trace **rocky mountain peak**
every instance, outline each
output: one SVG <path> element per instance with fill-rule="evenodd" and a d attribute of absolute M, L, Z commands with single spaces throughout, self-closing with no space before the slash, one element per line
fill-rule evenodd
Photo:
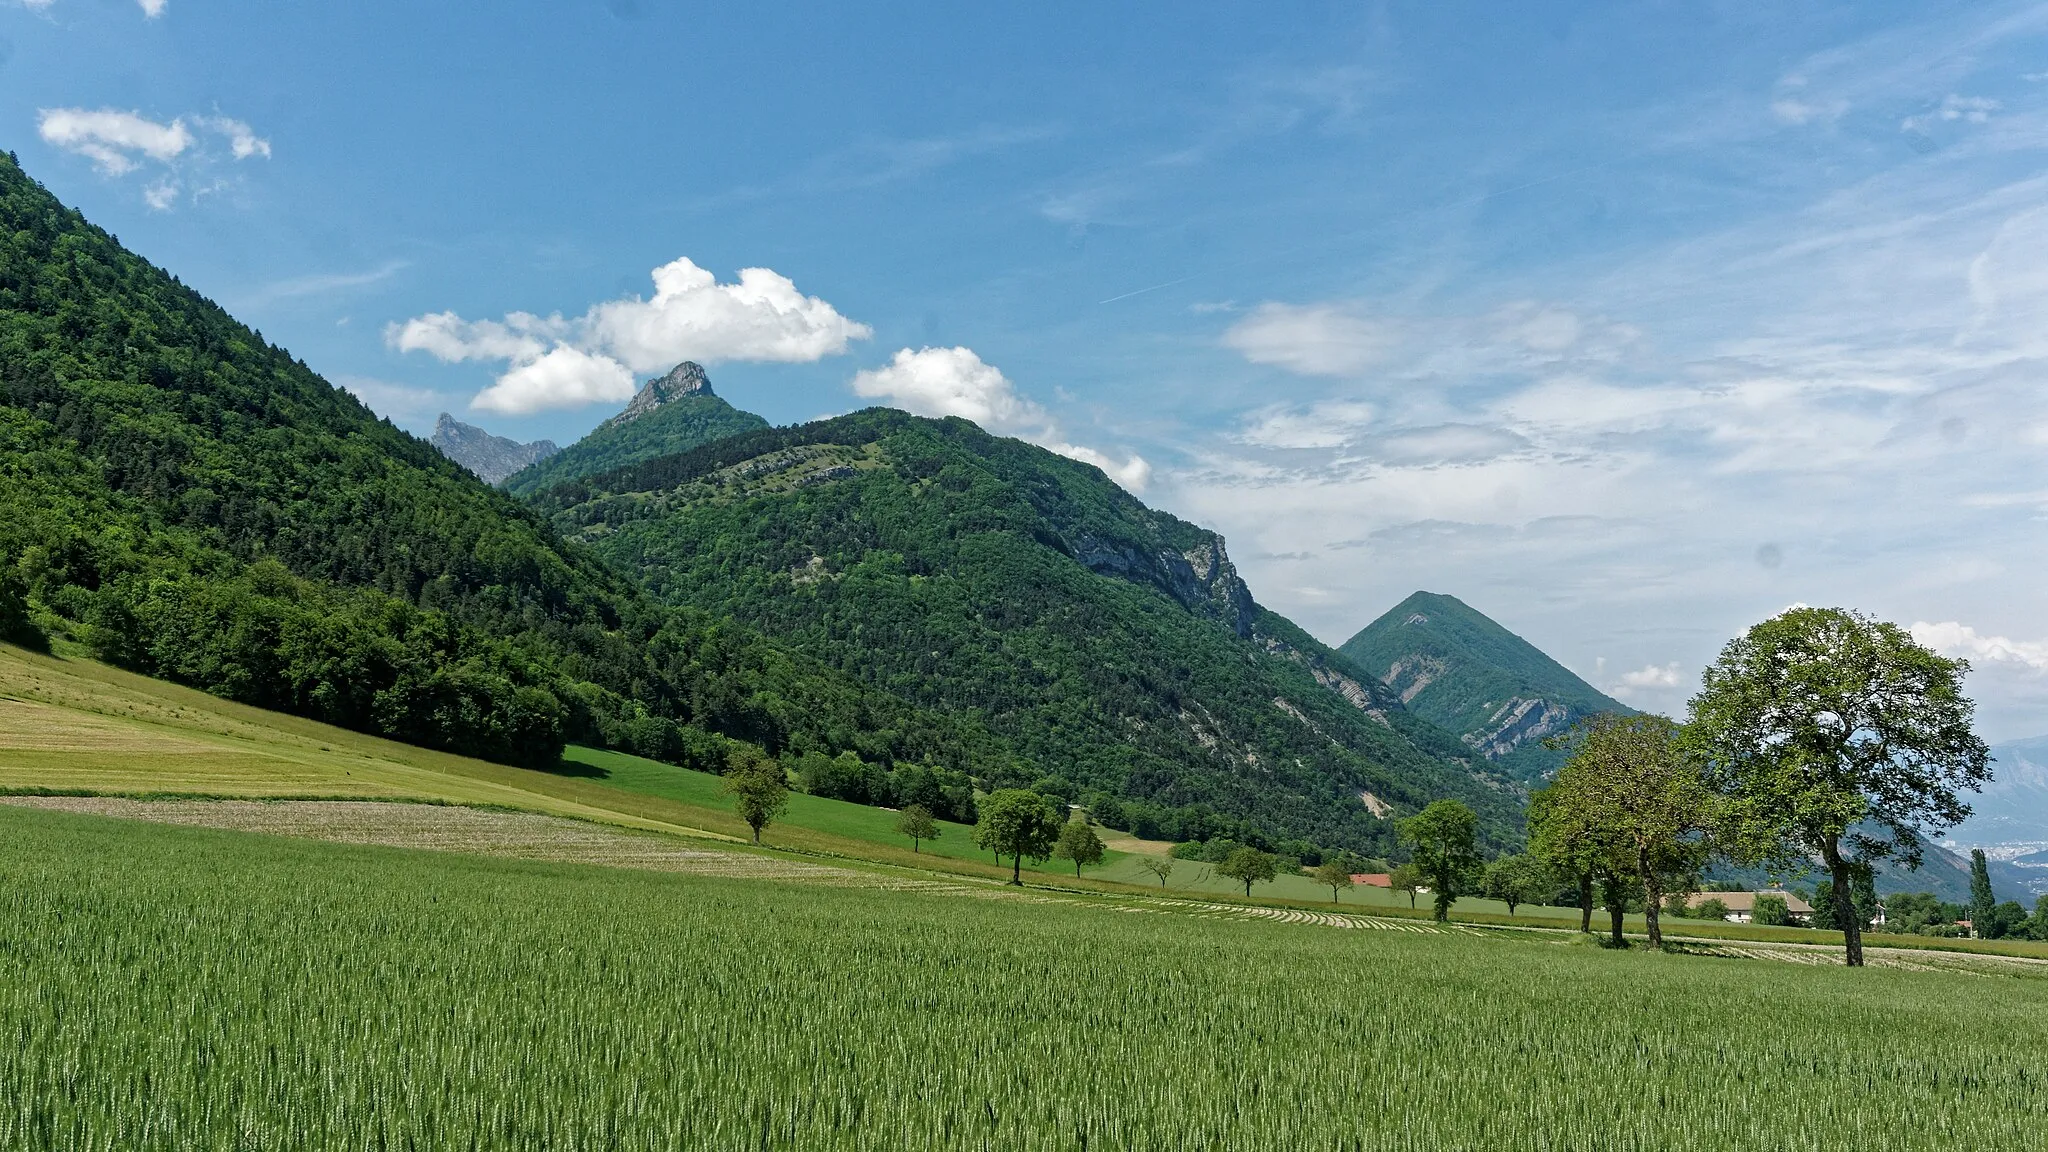
<path fill-rule="evenodd" d="M 674 400 L 692 396 L 715 396 L 704 369 L 695 362 L 685 360 L 666 374 L 646 383 L 633 398 L 622 412 L 606 422 L 606 426 L 614 426 L 628 422 Z"/>
<path fill-rule="evenodd" d="M 552 441 L 542 440 L 524 444 L 489 433 L 483 429 L 461 422 L 444 412 L 440 414 L 429 442 L 445 456 L 468 469 L 486 483 L 495 484 L 533 463 L 556 454 L 560 450 Z"/>

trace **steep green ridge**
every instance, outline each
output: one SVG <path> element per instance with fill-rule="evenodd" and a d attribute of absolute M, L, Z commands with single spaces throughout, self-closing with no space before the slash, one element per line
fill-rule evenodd
<path fill-rule="evenodd" d="M 1345 642 L 1338 651 L 1398 696 L 1411 711 L 1458 735 L 1468 747 L 1525 780 L 1536 780 L 1556 766 L 1562 755 L 1543 748 L 1540 740 L 1593 713 L 1634 711 L 1598 691 L 1529 643 L 1454 597 L 1417 591 Z"/>
<path fill-rule="evenodd" d="M 251 703 L 432 747 L 519 763 L 552 764 L 566 738 L 680 760 L 721 754 L 706 730 L 784 748 L 971 766 L 1005 755 L 970 719 L 935 718 L 731 623 L 656 604 L 584 551 L 564 546 L 547 524 L 511 496 L 487 487 L 88 222 L 27 177 L 10 156 L 0 160 L 0 630 L 33 642 L 46 632 L 110 662 Z"/>
<path fill-rule="evenodd" d="M 527 495 L 561 483 L 688 450 L 721 439 L 769 428 L 767 420 L 735 408 L 713 393 L 698 366 L 686 363 L 663 379 L 649 383 L 626 410 L 563 451 L 532 464 L 504 481 L 504 488 L 516 495 Z M 670 396 L 660 385 L 687 373 L 694 373 L 693 386 Z"/>
<path fill-rule="evenodd" d="M 1099 790 L 1126 798 L 1138 832 L 1186 839 L 1251 830 L 1367 849 L 1391 849 L 1391 825 L 1369 810 L 1406 811 L 1441 795 L 1463 796 L 1482 811 L 1492 840 L 1514 838 L 1519 797 L 1456 744 L 1297 628 L 1255 604 L 1214 534 L 1143 506 L 1094 468 L 957 420 L 931 421 L 877 408 L 830 420 L 740 437 L 547 490 L 533 498 L 565 538 L 585 544 L 668 602 L 730 615 L 851 676 L 941 714 L 980 721 L 1025 759 L 990 782 L 1043 783 L 1073 799 Z"/>

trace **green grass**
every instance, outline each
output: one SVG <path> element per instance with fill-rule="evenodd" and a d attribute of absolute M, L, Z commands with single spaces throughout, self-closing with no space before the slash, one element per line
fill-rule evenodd
<path fill-rule="evenodd" d="M 724 794 L 720 777 L 622 753 L 570 745 L 563 759 L 604 771 L 603 784 L 628 791 L 712 809 L 731 810 L 731 799 Z M 788 808 L 775 827 L 805 829 L 911 854 L 912 842 L 895 831 L 897 812 L 843 801 L 792 792 Z M 941 820 L 942 836 L 936 841 L 925 841 L 918 852 L 945 860 L 977 862 L 994 866 L 994 856 L 974 845 L 972 826 Z M 1103 866 L 1086 870 L 1083 875 L 1106 879 L 1108 870 L 1121 864 L 1137 876 L 1137 859 L 1127 852 L 1108 852 Z M 1072 865 L 1054 861 L 1035 863 L 1025 861 L 1024 871 L 1073 877 Z"/>
<path fill-rule="evenodd" d="M 1346 931 L 1115 912 L 1070 900 L 1050 903 L 668 876 L 351 847 L 0 808 L 0 1146 L 12 1148 L 1114 1149 L 1715 1149 L 2033 1147 L 2048 1119 L 2048 981 L 1843 969 L 1645 954 L 1454 933 Z"/>
<path fill-rule="evenodd" d="M 743 840 L 748 834 L 712 776 L 617 753 L 570 749 L 571 768 L 602 768 L 605 778 L 537 772 L 431 751 L 231 702 L 79 658 L 39 655 L 0 644 L 0 792 L 64 792 L 92 794 L 407 799 L 527 810 L 702 838 Z M 972 829 L 954 824 L 920 856 L 895 832 L 892 812 L 802 795 L 794 796 L 788 819 L 768 830 L 769 845 L 802 853 L 991 878 L 1008 874 L 972 845 Z M 1834 933 L 1667 921 L 1667 932 L 1736 940 L 1837 943 Z M 1111 852 L 1103 865 L 1086 871 L 1083 889 L 1158 891 L 1136 853 Z M 1874 945 L 2048 956 L 2048 944 L 1871 937 Z M 1241 900 L 1242 888 L 1208 874 L 1208 866 L 1182 860 L 1171 879 L 1171 892 Z M 1301 876 L 1255 887 L 1255 900 L 1328 906 L 1328 890 Z M 1406 896 L 1357 887 L 1342 896 L 1345 909 L 1408 915 Z M 1575 923 L 1576 910 L 1522 905 L 1514 923 L 1557 926 Z M 1453 916 L 1476 920 L 1506 919 L 1506 908 L 1494 901 L 1460 899 Z M 1051 860 L 1026 868 L 1040 882 L 1073 884 L 1071 866 Z"/>

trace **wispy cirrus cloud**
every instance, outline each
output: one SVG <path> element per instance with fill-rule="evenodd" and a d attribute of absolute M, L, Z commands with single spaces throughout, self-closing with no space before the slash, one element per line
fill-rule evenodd
<path fill-rule="evenodd" d="M 2048 133 L 2048 93 L 1985 87 L 1968 58 L 1931 59 L 1903 35 L 1800 65 L 1802 82 L 1780 87 L 1779 131 L 1823 129 L 1846 150 L 1894 144 L 1901 129 L 1936 134 L 1940 149 L 1896 148 L 1885 162 L 1772 209 L 1615 251 L 1601 268 L 1578 263 L 1554 295 L 1502 303 L 1477 279 L 1339 299 L 1297 299 L 1217 317 L 1217 338 L 1251 368 L 1262 399 L 1159 480 L 1173 506 L 1236 537 L 1250 578 L 1326 639 L 1339 640 L 1416 586 L 1461 593 L 1563 658 L 1590 667 L 1603 651 L 1622 670 L 1592 678 L 1642 707 L 1683 708 L 1684 686 L 1727 638 L 1792 599 L 1857 606 L 1913 626 L 1925 643 L 1974 659 L 1992 733 L 2043 731 L 2039 674 L 2047 665 L 2048 610 L 2010 592 L 2011 574 L 2048 565 L 2048 498 L 2037 481 L 2048 450 L 2048 328 L 2048 181 L 2030 163 Z M 1997 32 L 1969 28 L 1941 42 L 1983 47 L 1999 36 L 2048 30 L 2048 9 Z M 1293 598 L 1300 587 L 1349 589 L 1343 596 Z"/>
<path fill-rule="evenodd" d="M 189 172 L 214 167 L 214 138 L 224 143 L 231 162 L 271 157 L 271 144 L 243 121 L 216 115 L 173 118 L 167 121 L 153 119 L 131 109 L 41 108 L 37 118 L 38 136 L 53 147 L 89 159 L 102 175 L 115 178 L 131 175 L 146 167 L 156 172 L 143 189 L 144 200 L 153 210 L 170 210 L 186 190 Z M 216 184 L 201 184 L 191 189 L 194 199 L 217 189 Z"/>
<path fill-rule="evenodd" d="M 163 16 L 168 8 L 168 0 L 136 0 L 137 6 L 146 19 L 153 20 Z M 54 6 L 56 0 L 20 0 L 23 6 L 32 11 L 47 11 Z"/>
<path fill-rule="evenodd" d="M 355 272 L 317 273 L 274 281 L 259 288 L 254 295 L 261 300 L 289 299 L 335 293 L 385 282 L 411 266 L 405 260 L 389 260 L 375 267 Z"/>

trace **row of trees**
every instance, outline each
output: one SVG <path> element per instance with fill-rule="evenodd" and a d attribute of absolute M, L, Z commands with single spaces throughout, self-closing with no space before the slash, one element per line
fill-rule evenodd
<path fill-rule="evenodd" d="M 1925 834 L 1951 826 L 1969 814 L 1961 795 L 1989 780 L 1988 750 L 1971 730 L 1973 706 L 1959 687 L 1968 665 L 1923 648 L 1898 626 L 1840 609 L 1799 607 L 1759 624 L 1726 646 L 1704 677 L 1685 725 L 1657 716 L 1599 716 L 1569 734 L 1572 756 L 1531 803 L 1531 849 L 1538 860 L 1575 881 L 1587 927 L 1595 886 L 1602 888 L 1618 942 L 1626 889 L 1641 890 L 1650 942 L 1661 946 L 1660 910 L 1667 892 L 1693 883 L 1712 854 L 1746 865 L 1796 871 L 1817 862 L 1829 873 L 1820 918 L 1844 931 L 1846 963 L 1862 965 L 1862 928 L 1870 910 L 1856 907 L 1859 891 L 1873 903 L 1872 866 L 1888 858 L 1913 869 L 1922 861 Z"/>
<path fill-rule="evenodd" d="M 1581 724 L 1558 743 L 1572 753 L 1552 782 L 1531 798 L 1529 854 L 1481 863 L 1478 815 L 1456 799 L 1437 800 L 1395 826 L 1410 859 L 1394 872 L 1395 887 L 1430 894 L 1439 921 L 1460 897 L 1484 892 L 1514 906 L 1557 893 L 1560 881 L 1577 892 L 1582 930 L 1589 930 L 1596 889 L 1608 909 L 1616 943 L 1632 896 L 1641 901 L 1652 946 L 1661 946 L 1666 897 L 1691 890 L 1710 857 L 1792 871 L 1819 862 L 1829 874 L 1819 891 L 1820 921 L 1843 930 L 1847 964 L 1862 964 L 1861 932 L 1874 910 L 1873 866 L 1887 858 L 1917 868 L 1924 851 L 1923 835 L 1951 825 L 1969 814 L 1961 795 L 1989 780 L 1989 752 L 1971 730 L 1973 706 L 1959 688 L 1968 665 L 1923 648 L 1898 626 L 1840 609 L 1800 608 L 1762 622 L 1729 644 L 1706 672 L 1685 724 L 1651 715 L 1601 715 Z M 1022 860 L 1068 859 L 1079 868 L 1102 859 L 1102 842 L 1085 821 L 1069 821 L 1065 805 L 1029 789 L 997 789 L 979 804 L 976 843 L 1012 863 L 1012 883 L 1021 883 Z M 1245 844 L 1212 861 L 1217 874 L 1251 887 L 1301 865 Z M 1340 853 L 1322 860 L 1314 875 L 1338 897 L 1361 863 Z M 903 818 L 914 845 L 938 830 L 922 806 Z M 1978 919 L 1994 921 L 1986 886 Z M 771 764 L 774 783 L 782 789 L 783 769 Z"/>

